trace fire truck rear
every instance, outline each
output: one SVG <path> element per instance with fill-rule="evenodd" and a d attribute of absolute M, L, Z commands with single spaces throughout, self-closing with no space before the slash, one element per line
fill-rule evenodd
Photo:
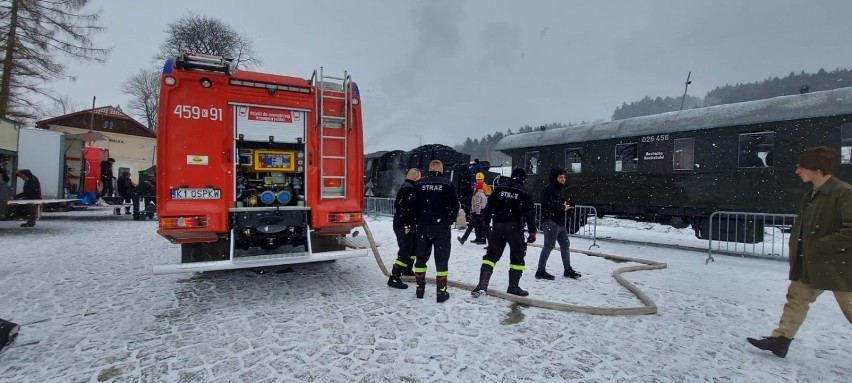
<path fill-rule="evenodd" d="M 231 69 L 229 60 L 215 56 L 187 53 L 166 62 L 161 79 L 157 141 L 157 175 L 156 180 L 158 233 L 173 243 L 181 244 L 181 264 L 153 266 L 154 273 L 234 269 L 331 260 L 367 255 L 366 242 L 354 229 L 362 225 L 363 197 L 363 142 L 359 90 L 348 74 L 336 77 L 324 75 L 322 68 L 309 79 Z"/>

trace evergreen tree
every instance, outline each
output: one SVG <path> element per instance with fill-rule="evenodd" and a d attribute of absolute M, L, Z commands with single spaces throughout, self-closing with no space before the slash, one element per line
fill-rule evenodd
<path fill-rule="evenodd" d="M 60 98 L 44 86 L 55 80 L 68 78 L 63 57 L 103 62 L 110 50 L 95 47 L 90 37 L 104 30 L 98 23 L 99 11 L 90 13 L 82 12 L 90 1 L 86 0 L 7 0 L 0 3 L 0 22 L 3 31 L 1 35 L 3 52 L 0 64 L 2 71 L 0 75 L 0 115 L 25 119 L 37 118 L 36 113 L 39 108 L 33 96 L 44 96 L 58 103 Z"/>

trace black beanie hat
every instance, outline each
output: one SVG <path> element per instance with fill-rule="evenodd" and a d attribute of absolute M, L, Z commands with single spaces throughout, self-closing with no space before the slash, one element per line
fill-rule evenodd
<path fill-rule="evenodd" d="M 525 180 L 526 176 L 526 171 L 521 168 L 514 168 L 511 173 L 511 177 L 510 178 L 519 182 L 523 182 Z"/>

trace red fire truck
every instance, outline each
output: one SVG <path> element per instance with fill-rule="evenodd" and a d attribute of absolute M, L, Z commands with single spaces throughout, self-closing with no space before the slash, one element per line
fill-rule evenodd
<path fill-rule="evenodd" d="M 161 79 L 157 140 L 156 193 L 160 235 L 181 246 L 181 264 L 153 266 L 154 273 L 234 269 L 333 260 L 367 255 L 366 243 L 355 229 L 362 225 L 363 197 L 363 144 L 361 106 L 358 88 L 348 74 L 336 77 L 325 75 L 321 67 L 309 79 L 231 69 L 231 62 L 221 57 L 187 53 L 166 62 Z"/>

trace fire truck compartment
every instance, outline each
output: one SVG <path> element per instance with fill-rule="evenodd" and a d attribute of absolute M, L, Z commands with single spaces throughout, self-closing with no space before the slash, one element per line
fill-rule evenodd
<path fill-rule="evenodd" d="M 274 250 L 284 245 L 303 246 L 306 240 L 306 213 L 304 209 L 298 210 L 263 210 L 241 211 L 234 214 L 234 249 L 248 250 L 252 247 L 259 247 L 265 250 Z M 251 254 L 243 254 L 247 256 Z"/>

